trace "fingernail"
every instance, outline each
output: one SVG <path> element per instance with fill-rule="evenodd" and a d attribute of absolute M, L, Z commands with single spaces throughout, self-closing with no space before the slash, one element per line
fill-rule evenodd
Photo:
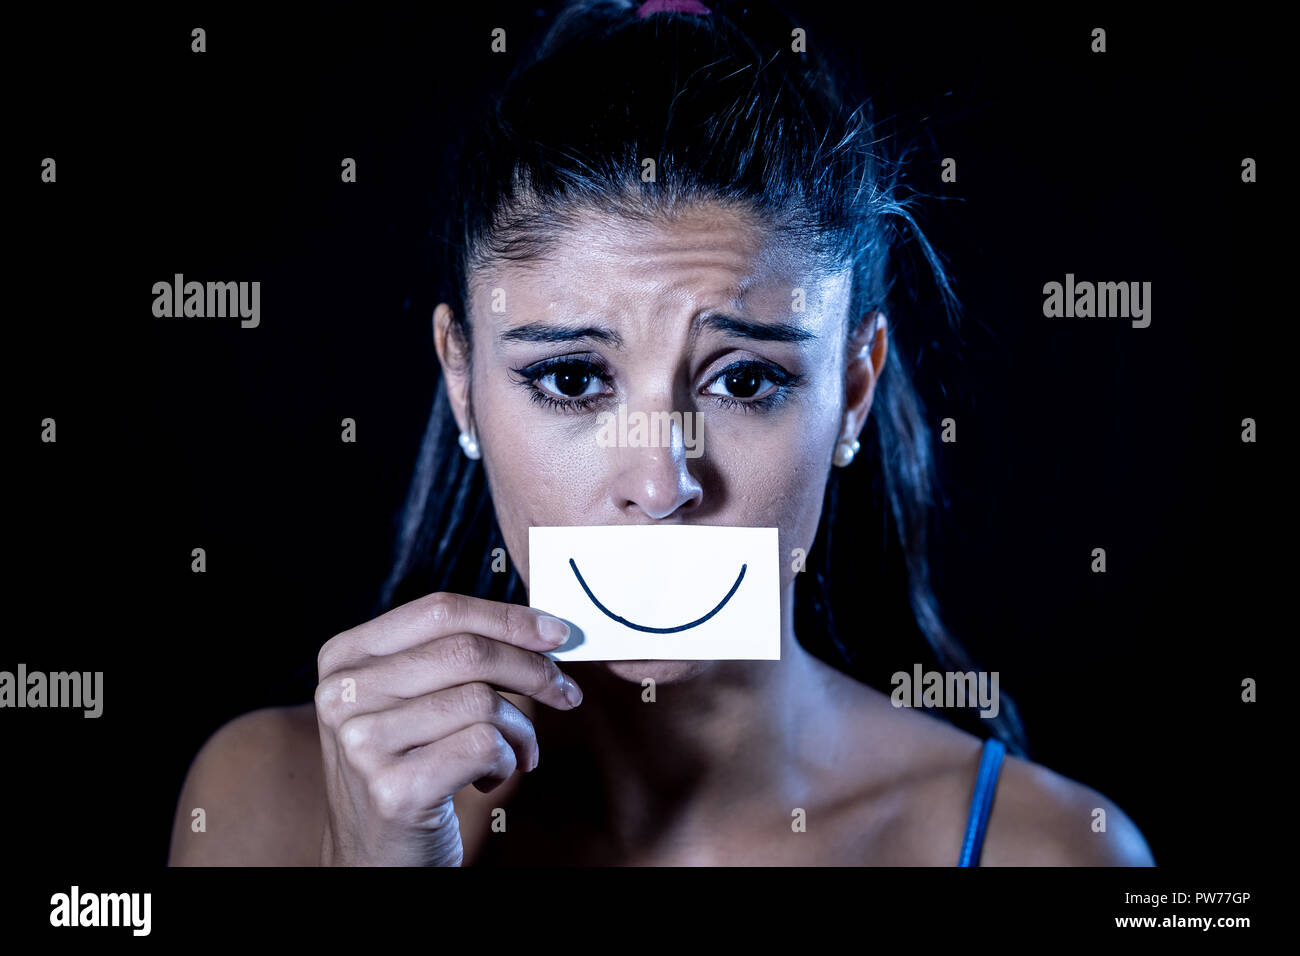
<path fill-rule="evenodd" d="M 566 699 L 574 708 L 581 703 L 583 696 L 579 687 L 570 679 L 566 676 L 565 678 L 563 692 Z"/>
<path fill-rule="evenodd" d="M 563 620 L 550 616 L 541 616 L 538 623 L 540 635 L 546 640 L 558 646 L 566 641 L 570 635 L 570 628 Z"/>

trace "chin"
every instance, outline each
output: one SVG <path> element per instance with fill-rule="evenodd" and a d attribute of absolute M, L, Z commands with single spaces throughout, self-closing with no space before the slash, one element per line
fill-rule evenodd
<path fill-rule="evenodd" d="M 596 665 L 615 677 L 632 682 L 639 683 L 646 678 L 654 680 L 656 685 L 689 680 L 714 667 L 716 662 L 707 660 L 620 660 L 596 662 Z"/>

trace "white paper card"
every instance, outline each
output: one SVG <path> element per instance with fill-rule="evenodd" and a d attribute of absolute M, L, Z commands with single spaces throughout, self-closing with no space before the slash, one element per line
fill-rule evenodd
<path fill-rule="evenodd" d="M 780 583 L 777 529 L 696 525 L 529 527 L 530 605 L 565 620 L 573 631 L 568 642 L 547 655 L 558 661 L 780 659 Z"/>

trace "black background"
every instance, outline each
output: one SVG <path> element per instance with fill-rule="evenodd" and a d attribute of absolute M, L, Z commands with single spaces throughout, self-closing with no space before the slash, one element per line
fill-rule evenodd
<path fill-rule="evenodd" d="M 431 215 L 447 188 L 446 144 L 514 61 L 488 52 L 489 30 L 502 25 L 518 53 L 541 22 L 530 5 L 479 3 L 394 12 L 333 5 L 279 12 L 181 4 L 151 12 L 26 12 L 10 37 L 18 63 L 6 170 L 14 196 L 8 320 L 10 499 L 9 628 L 0 669 L 104 671 L 104 715 L 10 709 L 0 714 L 9 784 L 2 790 L 8 849 L 32 858 L 164 864 L 179 785 L 198 746 L 223 722 L 254 707 L 308 701 L 318 645 L 366 617 L 388 562 L 394 522 L 436 382 L 429 318 L 448 277 L 435 273 Z M 1062 8 L 1021 18 L 937 10 L 802 6 L 810 43 L 838 42 L 883 115 L 896 115 L 920 146 L 908 181 L 933 195 L 922 222 L 953 268 L 967 314 L 957 335 L 937 330 L 919 371 L 933 420 L 957 418 L 958 443 L 939 447 L 951 509 L 940 545 L 940 593 L 951 626 L 1019 701 L 1037 761 L 1106 793 L 1143 828 L 1159 864 L 1248 862 L 1264 855 L 1267 820 L 1254 806 L 1271 785 L 1268 671 L 1283 632 L 1270 607 L 1281 589 L 1281 484 L 1262 457 L 1282 440 L 1279 332 L 1293 321 L 1274 307 L 1284 273 L 1274 233 L 1283 160 L 1275 154 L 1274 24 Z M 263 324 L 153 318 L 151 285 L 178 272 L 200 280 L 261 280 Z M 1044 319 L 1041 286 L 1070 272 L 1083 281 L 1152 281 L 1152 322 Z M 1259 678 L 1264 702 L 1242 704 L 1240 681 Z M 1259 159 L 1261 183 L 1240 182 L 1244 156 Z M 359 183 L 339 182 L 342 157 L 358 160 Z M 1092 27 L 1108 29 L 1108 53 L 1089 52 Z M 958 159 L 958 182 L 939 182 L 942 156 Z M 1259 421 L 1260 443 L 1239 441 L 1243 417 Z M 58 184 L 38 181 L 44 156 L 57 158 Z M 190 573 L 191 548 L 207 549 L 208 573 Z M 358 443 L 339 441 L 341 418 L 358 420 Z M 1107 548 L 1107 574 L 1089 572 L 1092 548 Z M 207 29 L 208 53 L 190 53 L 192 27 Z M 39 422 L 57 419 L 58 443 L 40 443 Z"/>

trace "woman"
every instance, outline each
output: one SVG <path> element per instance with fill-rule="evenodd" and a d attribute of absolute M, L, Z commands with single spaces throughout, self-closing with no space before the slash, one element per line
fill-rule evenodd
<path fill-rule="evenodd" d="M 915 662 L 968 672 L 970 663 L 939 621 L 927 574 L 925 538 L 930 489 L 929 431 L 885 311 L 898 241 L 912 235 L 947 297 L 943 267 L 914 224 L 864 109 L 847 109 L 818 61 L 791 41 L 793 26 L 737 10 L 738 22 L 693 0 L 579 4 L 563 12 L 465 151 L 454 262 L 459 294 L 435 309 L 432 334 L 443 375 L 408 501 L 396 562 L 375 618 L 330 639 L 320 651 L 314 704 L 249 713 L 220 729 L 195 758 L 177 812 L 171 862 L 259 864 L 1151 864 L 1151 854 L 1135 825 L 1105 797 L 1027 760 L 1014 707 L 1004 695 L 997 718 L 970 722 L 993 733 L 989 741 L 918 710 L 897 706 L 872 683 Z M 546 655 L 568 636 L 564 623 L 526 606 L 529 526 L 657 524 L 778 527 L 781 555 L 808 554 L 808 571 L 783 563 L 780 661 L 611 661 L 558 665 Z M 688 458 L 681 447 L 610 448 L 597 441 L 597 416 L 624 403 L 629 410 L 694 412 L 705 436 L 705 455 Z M 206 832 L 191 830 L 194 807 L 206 810 Z M 859 537 L 867 514 L 884 528 Z M 861 558 L 883 540 L 878 564 Z"/>

